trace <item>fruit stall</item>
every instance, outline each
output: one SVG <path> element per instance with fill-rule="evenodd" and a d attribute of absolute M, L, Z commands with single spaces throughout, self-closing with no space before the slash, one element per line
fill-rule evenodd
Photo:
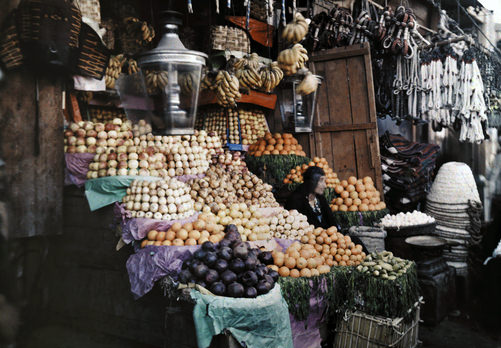
<path fill-rule="evenodd" d="M 440 147 L 378 130 L 378 115 L 392 111 L 392 118 L 418 120 L 414 108 L 419 97 L 429 102 L 437 91 L 421 88 L 392 90 L 386 80 L 394 67 L 399 80 L 415 78 L 408 75 L 429 69 L 400 45 L 400 23 L 405 21 L 406 45 L 417 51 L 426 42 L 411 8 L 381 9 L 369 0 L 353 10 L 362 25 L 347 25 L 352 10 L 329 3 L 329 11 L 320 11 L 317 3 L 259 1 L 173 4 L 101 1 L 79 1 L 79 6 L 60 1 L 73 14 L 67 40 L 76 40 L 72 59 L 63 62 L 71 73 L 57 102 L 47 103 L 47 80 L 35 81 L 36 99 L 42 87 L 43 104 L 36 100 L 36 126 L 41 133 L 34 138 L 34 151 L 47 153 L 46 138 L 62 138 L 54 147 L 64 160 L 56 196 L 64 208 L 52 210 L 53 200 L 45 209 L 60 221 L 63 236 L 52 243 L 47 278 L 50 285 L 49 313 L 77 326 L 81 325 L 154 346 L 175 347 L 254 347 L 315 348 L 323 346 L 344 347 L 418 347 L 419 321 L 441 306 L 438 294 L 424 306 L 421 289 L 434 294 L 438 284 L 454 293 L 453 277 L 470 263 L 469 247 L 478 243 L 481 203 L 471 171 L 467 165 L 443 165 L 432 186 Z M 18 35 L 15 21 L 6 27 L 9 39 L 0 42 L 0 58 L 10 71 L 36 60 L 20 43 L 28 34 Z M 311 211 L 322 216 L 313 222 L 307 212 L 284 208 L 311 183 L 311 172 L 318 170 L 326 187 L 303 194 Z M 57 111 L 61 128 L 57 135 L 47 133 L 39 119 L 49 106 Z M 479 128 L 463 118 L 464 137 L 476 142 Z M 21 18 L 31 18 L 28 5 L 20 5 Z M 430 119 L 447 117 L 428 110 Z M 380 18 L 379 23 L 370 18 L 371 11 Z M 14 76 L 18 94 L 22 84 Z M 80 300 L 65 299 L 70 292 Z M 443 312 L 431 319 L 442 320 Z M 36 168 L 44 167 L 39 157 Z"/>

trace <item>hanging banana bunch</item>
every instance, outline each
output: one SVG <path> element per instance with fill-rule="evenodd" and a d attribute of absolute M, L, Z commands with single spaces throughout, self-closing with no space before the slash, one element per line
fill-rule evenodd
<path fill-rule="evenodd" d="M 282 79 L 284 75 L 283 71 L 280 68 L 278 62 L 275 61 L 269 64 L 268 66 L 261 69 L 260 74 L 261 79 L 262 83 L 262 89 L 266 92 L 271 92 L 275 88 L 276 88 Z"/>
<path fill-rule="evenodd" d="M 242 58 L 237 60 L 233 65 L 234 70 L 239 70 L 243 69 L 247 67 L 254 69 L 259 69 L 260 62 L 259 61 L 259 57 L 257 53 L 252 53 L 249 55 L 247 55 Z"/>
<path fill-rule="evenodd" d="M 168 73 L 165 71 L 155 71 L 151 70 L 147 71 L 145 77 L 146 87 L 148 94 L 153 95 L 161 94 L 164 90 L 164 89 L 168 82 Z"/>
<path fill-rule="evenodd" d="M 213 74 L 205 73 L 205 74 L 201 81 L 201 90 L 215 90 L 217 87 L 217 85 L 215 81 L 215 75 Z"/>
<path fill-rule="evenodd" d="M 106 87 L 110 89 L 114 89 L 116 80 L 118 79 L 122 70 L 123 65 L 125 61 L 123 54 L 118 55 L 110 57 L 110 59 L 108 63 L 108 67 L 106 68 L 105 77 L 105 81 Z"/>
<path fill-rule="evenodd" d="M 318 87 L 319 81 L 317 77 L 309 71 L 308 71 L 305 76 L 301 82 L 296 88 L 296 93 L 297 93 L 304 96 L 312 93 L 316 91 Z"/>
<path fill-rule="evenodd" d="M 282 33 L 282 38 L 290 43 L 297 43 L 304 39 L 304 38 L 308 32 L 309 25 L 303 16 L 300 12 L 296 12 L 294 18 L 291 22 L 286 25 Z"/>
<path fill-rule="evenodd" d="M 179 84 L 182 92 L 186 94 L 191 94 L 193 90 L 195 84 L 196 76 L 194 72 L 187 72 L 179 75 Z"/>
<path fill-rule="evenodd" d="M 246 68 L 239 70 L 236 71 L 236 76 L 238 79 L 241 87 L 248 89 L 257 89 L 261 88 L 262 83 L 260 74 L 259 73 L 257 69 L 252 68 L 248 65 Z"/>
<path fill-rule="evenodd" d="M 123 51 L 128 54 L 132 55 L 140 52 L 152 42 L 155 36 L 155 31 L 153 27 L 146 22 L 133 17 L 128 17 L 123 20 L 123 28 L 120 33 L 120 37 Z"/>
<path fill-rule="evenodd" d="M 232 107 L 236 106 L 236 101 L 242 97 L 239 91 L 239 81 L 236 76 L 231 74 L 224 70 L 220 70 L 217 75 L 215 79 L 216 85 L 216 96 L 218 104 L 225 107 Z"/>
<path fill-rule="evenodd" d="M 136 60 L 135 60 L 131 58 L 127 61 L 127 71 L 128 75 L 132 75 L 139 72 L 139 68 Z"/>
<path fill-rule="evenodd" d="M 308 60 L 308 53 L 306 49 L 300 44 L 295 44 L 292 48 L 283 50 L 279 53 L 278 60 L 279 66 L 283 71 L 287 75 L 291 75 L 296 73 L 299 69 L 303 68 Z"/>

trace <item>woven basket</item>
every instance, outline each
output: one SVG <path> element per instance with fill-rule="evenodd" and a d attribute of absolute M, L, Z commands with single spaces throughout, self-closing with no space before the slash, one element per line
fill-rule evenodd
<path fill-rule="evenodd" d="M 15 20 L 15 16 L 13 15 L 8 18 L 3 31 L 0 36 L 0 59 L 4 65 L 8 69 L 12 69 L 19 66 L 23 65 L 23 55 L 21 50 L 19 37 L 16 26 Z"/>
<path fill-rule="evenodd" d="M 381 228 L 377 227 L 357 226 L 352 226 L 349 230 L 349 235 L 358 237 L 364 244 L 370 253 L 375 252 L 379 252 L 385 250 L 385 239 L 387 234 L 385 230 Z"/>
<path fill-rule="evenodd" d="M 357 311 L 347 313 L 339 318 L 337 322 L 335 340 L 333 348 L 344 348 L 348 347 L 353 348 L 381 347 L 404 348 L 415 348 L 418 344 L 418 333 L 420 314 L 420 306 L 419 302 L 415 304 L 416 308 L 414 316 L 411 322 L 407 323 L 401 318 L 388 318 L 377 316 L 373 316 L 363 312 Z"/>
<path fill-rule="evenodd" d="M 211 49 L 216 50 L 223 50 L 238 51 L 246 53 L 250 53 L 250 41 L 247 35 L 242 29 L 225 26 L 213 26 L 211 29 Z"/>

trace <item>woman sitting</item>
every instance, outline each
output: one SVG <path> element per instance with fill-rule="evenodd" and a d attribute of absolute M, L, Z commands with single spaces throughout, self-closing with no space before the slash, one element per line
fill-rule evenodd
<path fill-rule="evenodd" d="M 326 187 L 326 181 L 325 172 L 320 167 L 312 166 L 307 169 L 303 174 L 304 183 L 299 186 L 292 194 L 286 202 L 285 208 L 289 210 L 294 209 L 307 217 L 309 223 L 315 226 L 315 228 L 320 227 L 326 229 L 332 226 L 336 226 L 336 220 L 327 200 L 324 195 L 324 191 Z M 367 249 L 358 237 L 351 237 L 352 241 L 357 244 L 361 244 L 367 254 Z"/>

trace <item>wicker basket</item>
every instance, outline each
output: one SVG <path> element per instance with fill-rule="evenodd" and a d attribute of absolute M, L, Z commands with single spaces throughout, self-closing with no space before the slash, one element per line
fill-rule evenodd
<path fill-rule="evenodd" d="M 247 35 L 242 29 L 225 26 L 213 26 L 211 29 L 211 49 L 216 50 L 223 50 L 238 51 L 246 53 L 250 53 L 250 41 Z"/>
<path fill-rule="evenodd" d="M 394 348 L 414 348 L 418 346 L 418 333 L 420 313 L 420 303 L 416 302 L 414 316 L 410 322 L 406 322 L 401 318 L 388 318 L 370 315 L 359 311 L 347 313 L 339 319 L 336 328 L 336 335 L 334 345 L 335 348 L 379 348 L 383 347 Z"/>
<path fill-rule="evenodd" d="M 358 237 L 364 244 L 370 253 L 375 252 L 379 252 L 385 250 L 385 245 L 386 231 L 383 229 L 378 227 L 358 226 L 352 226 L 349 230 L 349 235 Z"/>

